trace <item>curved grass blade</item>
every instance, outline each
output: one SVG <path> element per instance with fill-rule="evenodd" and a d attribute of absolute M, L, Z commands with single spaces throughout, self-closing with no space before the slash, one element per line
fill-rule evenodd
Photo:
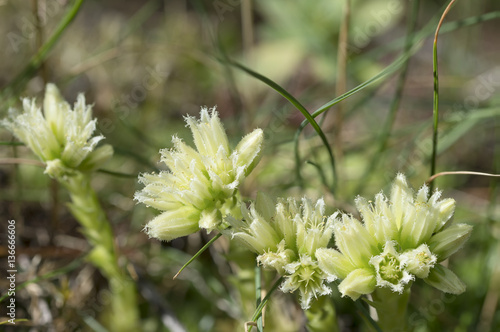
<path fill-rule="evenodd" d="M 446 172 L 442 172 L 432 175 L 425 183 L 429 184 L 438 177 L 446 175 L 473 175 L 491 177 L 500 177 L 500 174 L 493 174 L 480 172 L 470 171 L 444 171 Z"/>
<path fill-rule="evenodd" d="M 306 123 L 310 123 L 311 125 L 320 137 L 323 143 L 327 149 L 332 169 L 333 177 L 332 192 L 335 187 L 336 181 L 337 181 L 336 174 L 335 160 L 330 146 L 327 139 L 325 135 L 321 129 L 318 124 L 307 110 L 296 98 L 283 88 L 279 85 L 270 79 L 240 64 L 236 62 L 229 60 L 227 63 L 243 71 L 264 83 L 276 91 L 280 94 L 286 99 L 302 113 L 306 119 Z"/>
<path fill-rule="evenodd" d="M 39 68 L 51 50 L 55 45 L 62 35 L 63 33 L 76 16 L 84 0 L 76 0 L 73 5 L 63 17 L 50 38 L 42 45 L 34 56 L 30 60 L 27 66 L 5 87 L 0 92 L 0 100 L 8 98 L 10 94 L 14 93 L 20 89 Z"/>
<path fill-rule="evenodd" d="M 16 319 L 15 318 L 14 323 L 24 322 L 28 322 L 29 320 L 25 318 L 18 318 L 20 319 Z M 5 320 L 7 321 L 0 322 L 0 325 L 4 325 L 5 324 L 10 323 L 9 320 Z"/>
<path fill-rule="evenodd" d="M 310 115 L 314 118 L 321 114 L 334 105 L 379 80 L 397 71 L 401 66 L 405 64 L 406 60 L 418 51 L 422 46 L 421 42 L 433 33 L 429 33 L 428 29 L 424 28 L 421 32 L 414 34 L 411 42 L 412 46 L 407 53 L 405 53 L 398 57 L 395 61 L 385 68 L 378 74 L 354 88 L 324 104 Z M 500 11 L 482 15 L 444 24 L 442 28 L 442 32 L 450 32 L 458 29 L 464 27 L 484 22 L 493 19 L 500 18 Z M 302 124 L 308 124 L 305 119 Z"/>
<path fill-rule="evenodd" d="M 220 233 L 216 235 L 209 241 L 194 255 L 188 260 L 174 276 L 173 279 L 176 279 L 181 272 L 199 256 L 207 249 L 208 249 L 211 244 L 215 242 L 218 238 L 222 236 L 222 233 Z"/>
<path fill-rule="evenodd" d="M 413 46 L 408 53 L 404 54 L 397 59 L 390 65 L 373 77 L 338 97 L 325 104 L 319 108 L 314 112 L 310 116 L 314 118 L 326 111 L 331 107 L 336 104 L 362 90 L 366 87 L 374 83 L 379 80 L 392 74 L 398 70 L 400 66 L 404 64 L 406 60 L 418 50 L 420 46 L 417 47 Z M 309 122 L 307 117 L 300 125 L 295 134 L 294 139 L 294 147 L 296 164 L 296 168 L 299 168 L 300 158 L 299 150 L 298 145 L 298 139 L 302 131 Z M 295 172 L 300 173 L 300 169 Z"/>
<path fill-rule="evenodd" d="M 323 170 L 320 165 L 310 160 L 307 160 L 306 163 L 312 165 L 317 171 L 321 179 L 321 180 L 326 187 L 328 187 L 328 186 L 327 182 L 326 177 Z"/>
<path fill-rule="evenodd" d="M 421 48 L 423 40 L 432 34 L 432 28 L 435 20 L 433 19 L 420 31 L 411 36 L 412 46 L 407 53 L 404 53 L 400 56 L 392 63 L 376 75 L 356 87 L 326 103 L 311 114 L 314 118 L 326 111 L 332 106 L 351 96 L 376 82 L 381 79 L 386 78 L 397 71 L 400 67 L 406 63 L 407 59 L 417 52 Z M 442 27 L 442 32 L 450 32 L 465 27 L 477 24 L 494 19 L 500 18 L 500 10 L 482 15 L 468 18 L 445 24 Z M 300 162 L 300 156 L 298 150 L 298 138 L 301 132 L 308 122 L 306 118 L 301 124 L 298 129 L 294 138 L 295 150 L 295 159 L 297 164 Z M 399 44 L 401 42 L 396 40 L 395 45 Z"/>

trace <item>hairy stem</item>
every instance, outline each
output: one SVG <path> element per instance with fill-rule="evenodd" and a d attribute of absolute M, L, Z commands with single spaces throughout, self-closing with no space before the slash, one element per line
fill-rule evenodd
<path fill-rule="evenodd" d="M 110 224 L 98 200 L 95 192 L 90 185 L 90 176 L 82 173 L 62 179 L 58 179 L 64 187 L 68 189 L 72 202 L 68 204 L 71 211 L 82 227 L 82 232 L 93 247 L 87 258 L 109 281 L 111 293 L 111 318 L 109 322 L 109 329 L 112 331 L 137 331 L 138 327 L 138 314 L 136 302 L 136 291 L 134 283 L 124 271 L 120 267 L 118 263 L 118 256 L 114 244 L 114 238 Z"/>

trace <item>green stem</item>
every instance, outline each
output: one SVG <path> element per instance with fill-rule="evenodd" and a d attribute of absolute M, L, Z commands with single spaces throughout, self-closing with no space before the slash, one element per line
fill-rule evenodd
<path fill-rule="evenodd" d="M 433 176 L 436 172 L 436 164 L 437 152 L 438 138 L 439 108 L 439 90 L 438 69 L 437 46 L 438 37 L 439 31 L 443 22 L 445 17 L 448 13 L 455 1 L 456 0 L 451 0 L 449 4 L 442 15 L 437 27 L 434 38 L 433 49 L 433 66 L 434 88 L 433 116 L 433 139 L 432 150 L 431 163 L 430 176 Z M 434 184 L 432 181 L 430 184 L 430 194 L 433 190 Z"/>
<path fill-rule="evenodd" d="M 259 306 L 262 301 L 261 293 L 262 289 L 261 285 L 262 275 L 260 266 L 256 263 L 255 272 L 255 279 L 256 303 L 256 307 L 260 307 Z M 262 332 L 263 330 L 263 318 L 262 314 L 260 314 L 257 319 L 257 330 L 258 332 Z"/>
<path fill-rule="evenodd" d="M 209 241 L 194 255 L 188 260 L 174 276 L 173 279 L 176 279 L 179 274 L 190 264 L 197 258 L 207 249 L 220 237 L 222 236 L 222 233 L 219 233 L 216 235 Z"/>
<path fill-rule="evenodd" d="M 385 332 L 397 332 L 406 331 L 406 314 L 408 303 L 410 296 L 410 287 L 407 287 L 402 294 L 396 293 L 387 288 L 377 288 L 372 294 L 373 302 L 370 304 L 376 309 L 378 317 L 378 326 Z"/>
<path fill-rule="evenodd" d="M 262 311 L 267 304 L 270 298 L 273 293 L 278 287 L 282 282 L 284 278 L 280 277 L 273 285 L 264 298 L 257 307 L 252 317 L 251 321 L 254 322 L 257 320 L 262 313 Z M 250 332 L 253 326 L 249 326 L 248 332 Z"/>
<path fill-rule="evenodd" d="M 98 268 L 103 275 L 108 279 L 110 285 L 111 295 L 111 317 L 109 321 L 109 331 L 137 331 L 139 315 L 137 309 L 135 284 L 121 268 L 118 263 L 118 255 L 115 249 L 113 233 L 109 222 L 99 202 L 96 194 L 90 185 L 90 175 L 77 172 L 74 176 L 69 176 L 63 179 L 58 179 L 62 185 L 68 189 L 72 202 L 68 204 L 72 213 L 82 226 L 82 231 L 91 245 L 92 249 L 87 257 L 88 261 Z"/>
<path fill-rule="evenodd" d="M 310 308 L 304 312 L 307 318 L 307 322 L 306 327 L 309 332 L 339 332 L 335 308 L 331 296 L 321 296 L 313 302 Z"/>

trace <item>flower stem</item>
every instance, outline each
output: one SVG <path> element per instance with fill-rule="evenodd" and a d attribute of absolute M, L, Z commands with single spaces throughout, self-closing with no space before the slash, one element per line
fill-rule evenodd
<path fill-rule="evenodd" d="M 377 288 L 372 294 L 373 302 L 370 304 L 376 309 L 378 317 L 378 324 L 382 331 L 387 332 L 395 332 L 406 331 L 406 312 L 410 294 L 410 287 L 407 287 L 402 294 L 398 294 L 387 288 Z"/>
<path fill-rule="evenodd" d="M 339 330 L 336 313 L 332 298 L 329 296 L 321 296 L 314 301 L 309 309 L 304 312 L 307 318 L 307 323 L 306 327 L 309 332 L 338 332 Z"/>
<path fill-rule="evenodd" d="M 91 188 L 89 175 L 78 172 L 73 176 L 62 179 L 58 179 L 65 188 L 69 191 L 72 202 L 68 204 L 72 213 L 82 226 L 82 232 L 93 247 L 87 258 L 109 281 L 111 294 L 111 317 L 109 321 L 109 331 L 137 331 L 139 317 L 136 302 L 136 289 L 134 283 L 124 271 L 120 267 L 118 263 L 118 256 L 114 244 L 114 238 L 110 224 L 97 198 L 95 191 Z"/>

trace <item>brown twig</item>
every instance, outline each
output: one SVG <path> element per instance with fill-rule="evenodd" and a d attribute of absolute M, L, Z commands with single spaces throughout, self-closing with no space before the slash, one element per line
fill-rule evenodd
<path fill-rule="evenodd" d="M 436 30 L 434 38 L 434 44 L 436 45 L 437 43 L 439 31 L 444 21 L 444 20 L 448 13 L 451 9 L 452 5 L 457 1 L 455 0 L 451 0 L 449 4 L 446 8 L 441 17 Z"/>
<path fill-rule="evenodd" d="M 496 177 L 500 177 L 500 174 L 494 174 L 478 172 L 470 171 L 450 171 L 446 172 L 442 172 L 435 174 L 429 178 L 426 182 L 428 184 L 438 177 L 445 175 L 474 175 L 483 176 Z"/>

